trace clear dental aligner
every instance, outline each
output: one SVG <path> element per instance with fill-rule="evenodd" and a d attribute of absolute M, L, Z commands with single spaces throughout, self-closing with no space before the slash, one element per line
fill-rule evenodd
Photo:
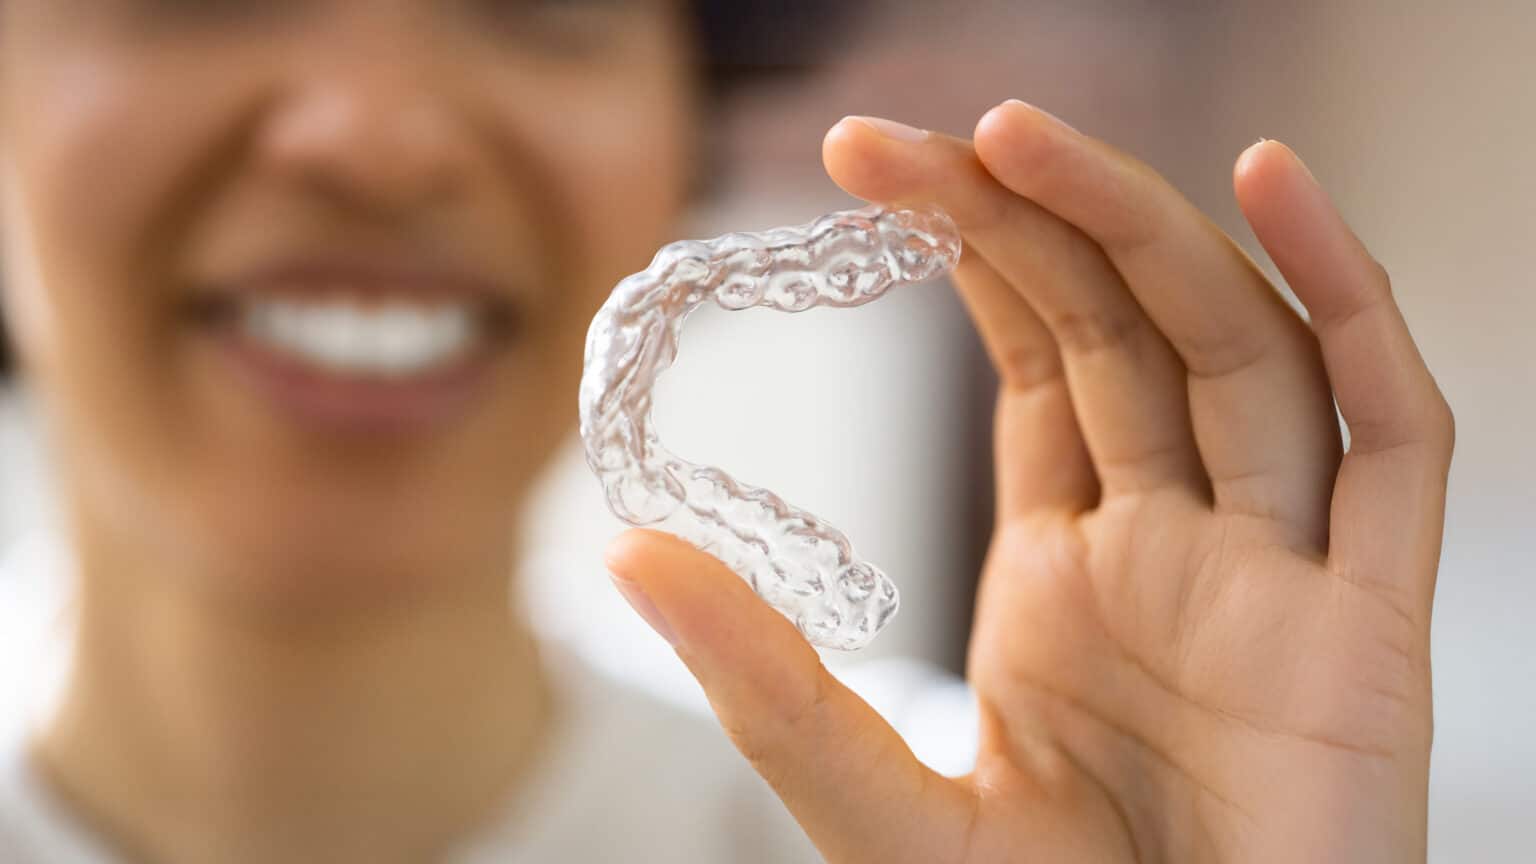
<path fill-rule="evenodd" d="M 902 210 L 875 206 L 825 215 L 806 225 L 672 243 L 659 251 L 647 269 L 621 280 L 589 326 L 580 394 L 580 429 L 588 464 L 603 484 L 610 509 L 625 522 L 669 530 L 724 561 L 817 646 L 850 650 L 865 647 L 898 610 L 898 591 L 881 569 L 857 557 L 845 535 L 812 514 L 788 504 L 771 491 L 740 483 L 718 468 L 692 464 L 668 452 L 659 441 L 651 418 L 653 384 L 674 360 L 683 323 L 689 313 L 709 299 L 729 311 L 759 306 L 793 313 L 818 306 L 853 307 L 876 299 L 896 283 L 925 281 L 954 266 L 960 257 L 961 237 L 949 217 L 937 209 Z"/>

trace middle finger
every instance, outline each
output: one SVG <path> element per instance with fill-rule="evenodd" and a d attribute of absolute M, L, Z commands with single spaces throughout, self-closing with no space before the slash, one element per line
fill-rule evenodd
<path fill-rule="evenodd" d="M 951 213 L 965 238 L 1036 310 L 1058 343 L 1078 422 L 1106 499 L 1174 487 L 1203 497 L 1208 487 L 1191 432 L 1183 365 L 1170 345 L 1148 318 L 1096 244 L 1059 218 L 1003 187 L 983 167 L 969 142 L 930 132 L 917 141 L 889 136 L 862 118 L 848 118 L 830 130 L 823 151 L 830 176 L 849 193 L 868 200 L 894 203 L 932 201 Z"/>
<path fill-rule="evenodd" d="M 1216 510 L 1280 525 L 1296 541 L 1320 550 L 1326 548 L 1330 496 L 1340 457 L 1339 431 L 1330 388 L 1315 336 L 1281 298 L 1241 249 L 1179 192 L 1147 166 L 1022 103 L 1009 102 L 992 109 L 977 125 L 975 145 L 979 160 L 1004 187 L 1039 204 L 1092 239 L 1123 278 L 1134 298 L 1175 348 L 1188 372 L 1188 389 L 1195 440 L 1212 485 Z"/>

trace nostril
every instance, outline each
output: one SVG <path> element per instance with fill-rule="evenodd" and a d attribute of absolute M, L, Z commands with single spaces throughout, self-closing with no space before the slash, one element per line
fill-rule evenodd
<path fill-rule="evenodd" d="M 427 95 L 393 91 L 379 83 L 365 86 L 337 85 L 310 88 L 272 107 L 259 139 L 259 158 L 269 170 L 310 192 L 356 208 L 393 212 L 439 203 L 458 188 L 467 157 L 462 136 L 444 107 Z"/>

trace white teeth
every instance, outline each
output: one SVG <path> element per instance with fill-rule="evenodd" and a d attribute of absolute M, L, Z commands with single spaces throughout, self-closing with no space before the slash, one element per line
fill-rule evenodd
<path fill-rule="evenodd" d="M 399 377 L 423 372 L 465 353 L 475 336 L 470 307 L 462 304 L 427 308 L 396 302 L 371 308 L 337 298 L 321 302 L 258 298 L 248 303 L 243 320 L 244 331 L 252 340 L 328 371 Z"/>

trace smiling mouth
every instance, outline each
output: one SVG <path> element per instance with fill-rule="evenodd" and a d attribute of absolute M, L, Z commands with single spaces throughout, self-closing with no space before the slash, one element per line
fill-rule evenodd
<path fill-rule="evenodd" d="M 399 379 L 425 375 L 449 367 L 488 347 L 502 331 L 496 310 L 482 303 L 467 302 L 431 303 L 398 299 L 366 304 L 352 298 L 309 299 L 256 297 L 239 304 L 239 329 L 243 339 L 292 363 L 309 366 L 313 371 L 339 377 Z"/>
<path fill-rule="evenodd" d="M 463 413 L 486 388 L 481 385 L 494 361 L 516 342 L 518 318 L 516 306 L 502 293 L 444 281 L 300 279 L 265 280 L 199 293 L 192 303 L 193 319 L 215 336 L 240 375 L 270 402 L 294 418 L 352 431 L 395 431 L 441 424 Z"/>

